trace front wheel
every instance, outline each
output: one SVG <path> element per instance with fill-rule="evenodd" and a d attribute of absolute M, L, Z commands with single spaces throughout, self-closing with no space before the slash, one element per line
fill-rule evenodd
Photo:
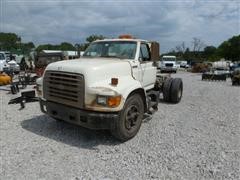
<path fill-rule="evenodd" d="M 126 100 L 123 110 L 120 113 L 119 119 L 117 120 L 113 123 L 113 127 L 111 129 L 112 134 L 118 139 L 122 141 L 126 141 L 132 138 L 136 135 L 139 130 L 141 126 L 142 121 L 144 112 L 144 105 L 142 97 L 138 94 L 135 94 L 131 96 Z"/>

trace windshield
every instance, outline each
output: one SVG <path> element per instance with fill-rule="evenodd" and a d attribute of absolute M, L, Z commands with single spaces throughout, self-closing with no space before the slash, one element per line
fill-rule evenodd
<path fill-rule="evenodd" d="M 93 43 L 88 47 L 83 56 L 86 57 L 113 57 L 127 59 L 134 59 L 135 57 L 136 50 L 137 44 L 136 42 L 128 41 L 103 41 L 101 42 L 97 42 Z"/>
<path fill-rule="evenodd" d="M 5 58 L 4 54 L 0 53 L 0 60 L 5 60 Z"/>
<path fill-rule="evenodd" d="M 164 57 L 163 56 L 162 61 L 176 61 L 176 58 L 170 57 L 172 58 L 168 57 Z"/>

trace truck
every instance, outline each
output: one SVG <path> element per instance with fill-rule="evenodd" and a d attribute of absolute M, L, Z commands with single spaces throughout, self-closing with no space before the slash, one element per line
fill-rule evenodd
<path fill-rule="evenodd" d="M 41 78 L 37 79 L 37 92 L 39 97 L 40 107 L 42 112 L 59 121 L 64 121 L 85 127 L 91 129 L 108 129 L 115 137 L 121 141 L 126 141 L 134 137 L 138 132 L 145 117 L 151 115 L 158 110 L 158 105 L 161 93 L 165 102 L 172 103 L 179 103 L 182 97 L 183 87 L 183 81 L 179 78 L 171 78 L 169 74 L 164 75 L 157 73 L 157 62 L 159 59 L 159 43 L 133 38 L 130 36 L 120 36 L 115 39 L 110 39 L 98 40 L 91 43 L 81 58 L 69 61 L 61 61 L 49 64 Z"/>
<path fill-rule="evenodd" d="M 2 71 L 7 73 L 8 74 L 16 73 L 16 74 L 20 72 L 20 67 L 14 59 L 10 59 L 9 54 L 9 52 L 5 51 L 0 51 L 0 72 Z M 12 57 L 14 57 L 13 55 Z"/>
<path fill-rule="evenodd" d="M 0 72 L 3 72 L 4 68 L 4 66 L 5 68 L 7 64 L 6 59 L 5 53 L 1 52 L 0 53 Z"/>
<path fill-rule="evenodd" d="M 181 60 L 180 63 L 180 68 L 188 68 L 189 67 L 187 61 L 183 60 Z"/>
<path fill-rule="evenodd" d="M 168 72 L 173 73 L 171 72 L 176 73 L 177 71 L 177 66 L 178 68 L 176 61 L 176 56 L 164 55 L 162 58 L 162 59 L 159 64 L 160 65 L 159 68 L 161 72 Z"/>
<path fill-rule="evenodd" d="M 44 71 L 48 64 L 58 61 L 64 60 L 64 57 L 62 52 L 55 52 L 47 53 L 49 52 L 45 53 L 41 52 L 39 54 L 38 52 L 34 58 L 34 63 L 36 74 L 39 78 L 40 77 L 43 75 Z"/>
<path fill-rule="evenodd" d="M 232 84 L 233 86 L 236 85 L 240 85 L 240 67 L 237 68 L 236 67 L 231 75 Z"/>

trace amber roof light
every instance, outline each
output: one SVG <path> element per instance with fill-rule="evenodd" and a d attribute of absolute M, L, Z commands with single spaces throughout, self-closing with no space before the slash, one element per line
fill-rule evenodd
<path fill-rule="evenodd" d="M 119 35 L 119 39 L 134 39 L 134 38 L 132 35 L 128 34 L 122 34 L 124 35 Z"/>

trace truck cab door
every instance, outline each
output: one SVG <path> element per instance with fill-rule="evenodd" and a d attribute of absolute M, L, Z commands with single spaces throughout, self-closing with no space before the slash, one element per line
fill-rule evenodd
<path fill-rule="evenodd" d="M 157 70 L 155 66 L 153 66 L 153 61 L 151 61 L 151 56 L 150 49 L 147 43 L 142 42 L 140 46 L 139 58 L 140 66 L 140 75 L 142 86 L 146 89 L 148 89 L 148 87 L 154 86 L 156 80 L 156 76 Z"/>
<path fill-rule="evenodd" d="M 134 78 L 135 79 L 138 81 L 141 81 L 141 75 L 140 68 L 140 64 L 139 60 L 132 60 L 130 61 L 129 61 L 131 65 L 132 71 L 132 75 Z"/>

